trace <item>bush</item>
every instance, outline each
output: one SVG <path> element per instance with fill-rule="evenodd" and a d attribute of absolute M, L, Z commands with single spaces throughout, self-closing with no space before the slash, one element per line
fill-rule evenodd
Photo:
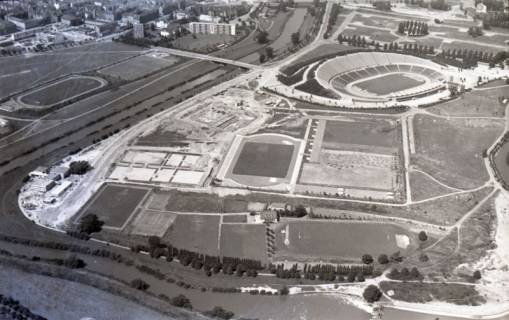
<path fill-rule="evenodd" d="M 429 260 L 428 256 L 424 253 L 423 253 L 419 256 L 419 260 L 422 262 L 427 262 Z"/>
<path fill-rule="evenodd" d="M 189 299 L 185 296 L 181 294 L 175 297 L 171 300 L 171 304 L 177 307 L 185 308 L 188 309 L 192 309 L 192 305 Z"/>
<path fill-rule="evenodd" d="M 427 241 L 428 237 L 425 231 L 421 231 L 418 235 L 419 240 L 423 242 L 426 241 Z"/>
<path fill-rule="evenodd" d="M 96 214 L 88 214 L 81 218 L 78 228 L 80 232 L 84 233 L 89 234 L 96 232 L 100 232 L 104 223 L 104 222 L 99 220 Z"/>
<path fill-rule="evenodd" d="M 368 264 L 368 265 L 373 263 L 374 260 L 372 256 L 368 254 L 366 254 L 362 256 L 362 261 L 364 264 Z"/>
<path fill-rule="evenodd" d="M 149 288 L 149 284 L 140 279 L 135 279 L 131 281 L 131 286 L 136 289 L 138 290 L 145 291 Z"/>
<path fill-rule="evenodd" d="M 476 280 L 480 280 L 482 276 L 481 277 L 481 272 L 478 270 L 477 270 L 473 272 L 473 279 Z"/>
<path fill-rule="evenodd" d="M 289 289 L 285 286 L 279 290 L 280 295 L 288 295 L 289 293 Z"/>
<path fill-rule="evenodd" d="M 230 311 L 228 311 L 219 306 L 217 306 L 213 308 L 213 310 L 205 312 L 205 315 L 215 318 L 223 319 L 227 320 L 231 319 L 234 315 L 234 313 Z"/>
<path fill-rule="evenodd" d="M 70 163 L 70 169 L 69 174 L 83 175 L 92 169 L 92 167 L 88 161 L 75 161 Z"/>
<path fill-rule="evenodd" d="M 364 299 L 369 303 L 373 303 L 374 302 L 379 301 L 382 296 L 382 293 L 377 286 L 373 285 L 370 285 L 364 290 L 363 295 Z"/>
<path fill-rule="evenodd" d="M 378 263 L 383 264 L 387 264 L 389 263 L 389 259 L 387 255 L 386 254 L 383 254 L 379 255 L 378 259 Z"/>

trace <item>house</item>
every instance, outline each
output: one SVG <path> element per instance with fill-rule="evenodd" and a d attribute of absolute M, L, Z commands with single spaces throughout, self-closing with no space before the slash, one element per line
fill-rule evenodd
<path fill-rule="evenodd" d="M 49 196 L 52 197 L 56 198 L 61 196 L 71 187 L 73 183 L 70 181 L 66 181 L 68 180 L 64 181 L 60 184 L 56 186 L 49 192 Z"/>
<path fill-rule="evenodd" d="M 67 167 L 61 166 L 60 166 L 53 168 L 51 171 L 51 179 L 57 181 L 66 178 L 70 175 L 70 169 Z"/>
<path fill-rule="evenodd" d="M 276 211 L 271 210 L 268 210 L 261 212 L 260 216 L 262 220 L 266 223 L 271 223 L 277 221 L 278 215 Z"/>
<path fill-rule="evenodd" d="M 29 176 L 32 177 L 43 177 L 47 176 L 48 167 L 39 166 L 34 170 L 29 173 Z"/>
<path fill-rule="evenodd" d="M 272 211 L 277 211 L 275 212 L 281 211 L 285 211 L 287 207 L 288 206 L 284 203 L 271 203 L 267 206 L 267 210 Z"/>

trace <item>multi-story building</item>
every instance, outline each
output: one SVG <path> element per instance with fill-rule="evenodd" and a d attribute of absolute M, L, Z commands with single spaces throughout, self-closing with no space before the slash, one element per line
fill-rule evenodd
<path fill-rule="evenodd" d="M 197 22 L 191 22 L 188 26 L 189 31 L 194 34 L 214 34 L 235 35 L 236 33 L 236 29 L 234 24 L 217 23 Z"/>
<path fill-rule="evenodd" d="M 144 25 L 140 23 L 137 23 L 133 24 L 133 36 L 135 39 L 139 39 L 144 38 Z"/>

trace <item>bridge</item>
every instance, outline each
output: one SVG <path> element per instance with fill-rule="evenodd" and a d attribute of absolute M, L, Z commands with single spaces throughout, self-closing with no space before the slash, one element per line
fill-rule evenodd
<path fill-rule="evenodd" d="M 263 69 L 261 66 L 255 65 L 249 63 L 228 59 L 213 56 L 209 55 L 192 52 L 187 51 L 168 48 L 158 47 L 153 48 L 157 51 L 164 52 L 171 54 L 171 55 L 180 56 L 197 59 L 210 61 L 225 64 L 232 65 L 247 69 L 254 70 L 259 70 Z"/>

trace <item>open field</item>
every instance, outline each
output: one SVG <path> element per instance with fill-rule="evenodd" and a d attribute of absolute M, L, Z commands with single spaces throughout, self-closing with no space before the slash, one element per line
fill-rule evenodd
<path fill-rule="evenodd" d="M 207 34 L 187 34 L 172 41 L 173 48 L 187 50 L 204 53 L 213 51 L 217 50 L 217 46 L 224 44 L 228 45 L 235 41 L 236 37 L 231 35 Z"/>
<path fill-rule="evenodd" d="M 146 236 L 155 236 L 162 237 L 173 222 L 176 218 L 177 214 L 169 212 L 158 211 L 150 210 L 143 210 L 136 218 L 132 223 L 133 227 L 132 234 Z"/>
<path fill-rule="evenodd" d="M 157 200 L 162 207 L 164 204 L 164 210 L 178 212 L 206 212 L 210 213 L 217 212 L 222 212 L 222 206 L 220 200 L 217 196 L 190 192 L 180 192 L 175 190 L 162 193 L 165 194 L 158 199 Z M 149 206 L 152 207 L 151 203 Z"/>
<path fill-rule="evenodd" d="M 216 215 L 205 215 L 179 214 L 163 238 L 165 240 L 175 247 L 205 254 L 218 256 L 219 252 L 218 248 L 219 230 L 220 216 Z"/>
<path fill-rule="evenodd" d="M 220 254 L 223 256 L 256 259 L 262 261 L 267 261 L 266 232 L 266 227 L 262 224 L 223 224 L 221 227 Z"/>
<path fill-rule="evenodd" d="M 287 258 L 302 260 L 315 259 L 343 262 L 347 261 L 354 262 L 359 262 L 363 254 L 370 254 L 375 257 L 382 253 L 389 254 L 399 251 L 403 253 L 414 248 L 414 235 L 400 227 L 390 224 L 382 224 L 363 222 L 340 222 L 328 220 L 318 221 L 285 221 L 279 224 L 276 230 L 276 258 L 281 259 Z"/>
<path fill-rule="evenodd" d="M 41 88 L 19 97 L 19 101 L 25 104 L 33 106 L 51 106 L 55 104 L 97 89 L 105 84 L 101 79 L 90 77 L 72 77 Z"/>
<path fill-rule="evenodd" d="M 483 45 L 482 43 L 476 44 L 469 42 L 456 41 L 452 41 L 452 42 L 445 43 L 445 41 L 442 45 L 442 50 L 469 50 L 485 52 L 491 52 L 495 54 L 500 51 L 502 50 L 488 45 Z M 501 41 L 497 43 L 499 44 L 504 42 L 502 41 Z M 471 41 L 474 38 L 470 38 Z M 477 38 L 474 39 L 477 41 Z"/>
<path fill-rule="evenodd" d="M 414 116 L 414 124 L 416 151 L 411 158 L 410 162 L 448 186 L 459 188 L 474 188 L 480 186 L 489 178 L 482 156 L 483 150 L 487 149 L 504 130 L 504 121 L 485 119 L 445 119 L 424 115 Z"/>
<path fill-rule="evenodd" d="M 412 171 L 410 173 L 410 186 L 411 190 L 412 200 L 417 201 L 428 199 L 433 197 L 455 192 L 456 190 L 445 187 L 435 182 L 431 178 L 420 172 Z"/>
<path fill-rule="evenodd" d="M 465 93 L 458 98 L 442 104 L 426 109 L 426 110 L 435 114 L 447 116 L 469 116 L 473 117 L 477 116 L 492 117 L 505 117 L 505 105 L 498 98 L 508 95 L 509 86 L 497 88 L 486 90 L 475 90 Z"/>
<path fill-rule="evenodd" d="M 59 50 L 54 52 L 3 58 L 0 64 L 0 74 L 6 75 L 0 79 L 0 98 L 4 97 L 16 92 L 34 87 L 38 83 L 45 82 L 66 75 L 73 73 L 81 72 L 107 65 L 133 56 L 141 53 L 143 49 L 136 47 L 114 42 L 109 43 L 103 42 L 69 49 Z"/>
<path fill-rule="evenodd" d="M 99 73 L 102 74 L 123 79 L 128 81 L 136 79 L 159 70 L 173 65 L 181 60 L 181 58 L 172 56 L 168 59 L 158 58 L 152 57 L 148 55 L 142 55 L 129 60 L 100 70 Z"/>
<path fill-rule="evenodd" d="M 395 93 L 401 91 L 423 84 L 424 82 L 411 77 L 404 74 L 389 74 L 377 78 L 371 79 L 356 83 L 355 86 L 370 93 L 374 93 L 380 95 L 386 95 L 391 93 Z"/>
<path fill-rule="evenodd" d="M 326 149 L 341 150 L 350 150 L 346 145 L 354 145 L 371 146 L 385 148 L 389 148 L 388 150 L 395 150 L 399 148 L 400 130 L 400 125 L 397 121 L 380 118 L 373 120 L 365 118 L 353 118 L 355 119 L 335 120 L 327 120 L 323 137 L 322 148 Z M 366 151 L 354 148 L 350 151 Z"/>
<path fill-rule="evenodd" d="M 105 184 L 98 190 L 94 196 L 82 209 L 75 220 L 77 223 L 81 217 L 88 214 L 96 214 L 101 221 L 104 221 L 106 227 L 117 228 L 122 228 L 148 193 L 150 189 L 139 187 L 125 186 L 110 184 Z"/>

